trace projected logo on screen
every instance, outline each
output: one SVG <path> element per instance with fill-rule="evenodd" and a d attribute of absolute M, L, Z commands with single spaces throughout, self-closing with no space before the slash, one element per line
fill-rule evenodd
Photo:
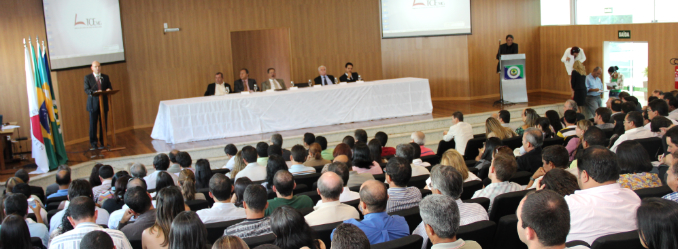
<path fill-rule="evenodd" d="M 74 26 L 76 29 L 89 28 L 101 28 L 102 26 L 102 21 L 95 18 L 88 18 L 80 19 L 79 21 L 78 16 L 76 12 L 75 17 L 75 21 Z"/>
<path fill-rule="evenodd" d="M 439 7 L 443 7 L 445 6 L 445 2 L 442 0 L 414 0 L 413 3 L 412 7 L 415 8 L 422 8 L 427 7 L 425 8 Z"/>
<path fill-rule="evenodd" d="M 521 65 L 513 65 L 509 66 L 505 66 L 504 71 L 504 79 L 508 80 L 523 79 L 524 77 L 524 73 L 523 66 Z"/>

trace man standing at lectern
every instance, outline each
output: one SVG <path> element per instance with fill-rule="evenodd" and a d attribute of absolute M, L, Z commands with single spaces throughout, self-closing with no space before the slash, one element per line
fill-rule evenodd
<path fill-rule="evenodd" d="M 506 43 L 500 45 L 499 48 L 498 52 L 495 59 L 499 60 L 501 59 L 501 55 L 508 54 L 518 54 L 519 52 L 518 48 L 518 44 L 513 42 L 514 38 L 511 34 L 507 35 L 505 39 Z M 501 71 L 500 67 L 498 62 L 497 67 L 497 73 L 500 73 Z"/>
<path fill-rule="evenodd" d="M 92 74 L 89 74 L 84 77 L 84 88 L 85 92 L 88 96 L 87 101 L 86 108 L 90 115 L 89 127 L 89 131 L 91 150 L 104 148 L 103 139 L 104 134 L 103 125 L 101 122 L 101 115 L 99 101 L 99 97 L 95 96 L 92 96 L 92 94 L 103 90 L 108 91 L 112 89 L 108 75 L 101 74 L 101 66 L 98 61 L 94 61 L 91 66 Z M 107 96 L 103 96 L 104 114 L 103 112 L 104 122 L 107 122 L 107 113 L 109 109 Z M 97 122 L 99 127 L 99 140 L 100 146 L 97 148 Z"/>

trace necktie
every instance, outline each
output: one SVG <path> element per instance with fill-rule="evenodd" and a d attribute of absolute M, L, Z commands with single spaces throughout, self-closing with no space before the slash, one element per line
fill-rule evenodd
<path fill-rule="evenodd" d="M 102 90 L 101 87 L 101 83 L 100 76 L 96 76 L 95 79 L 96 77 L 96 81 L 98 86 L 98 90 Z"/>
<path fill-rule="evenodd" d="M 245 85 L 246 91 L 247 91 L 251 90 L 249 89 L 248 80 L 243 80 L 243 84 Z"/>
<path fill-rule="evenodd" d="M 328 85 L 327 81 L 327 77 L 326 79 L 327 76 L 323 76 L 323 85 Z"/>

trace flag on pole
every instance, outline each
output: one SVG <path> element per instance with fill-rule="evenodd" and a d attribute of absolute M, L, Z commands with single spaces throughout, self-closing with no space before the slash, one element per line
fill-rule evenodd
<path fill-rule="evenodd" d="M 32 157 L 34 158 L 35 162 L 38 167 L 36 171 L 31 173 L 45 173 L 49 171 L 49 162 L 43 140 L 42 129 L 39 116 L 40 112 L 38 106 L 37 94 L 35 90 L 35 64 L 33 59 L 33 51 L 31 42 L 29 37 L 29 44 L 31 48 L 31 53 L 29 56 L 29 51 L 24 39 L 25 61 L 25 67 L 27 91 L 29 106 L 30 125 L 31 129 L 32 153 Z"/>
<path fill-rule="evenodd" d="M 50 141 L 56 157 L 56 160 L 53 164 L 50 160 L 50 170 L 56 169 L 58 165 L 65 164 L 68 160 L 67 154 L 65 148 L 58 115 L 58 110 L 52 85 L 50 73 L 45 44 L 43 39 L 42 44 L 41 56 L 39 59 L 41 63 L 42 83 L 41 88 L 44 93 L 46 106 L 48 111 L 51 131 L 51 141 Z M 46 144 L 49 141 L 43 140 Z"/>

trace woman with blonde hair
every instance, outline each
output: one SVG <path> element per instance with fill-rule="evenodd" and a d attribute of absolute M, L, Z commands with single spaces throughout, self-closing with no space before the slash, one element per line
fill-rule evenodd
<path fill-rule="evenodd" d="M 196 188 L 195 184 L 196 180 L 195 175 L 192 170 L 188 169 L 183 169 L 179 174 L 178 181 L 177 181 L 180 187 L 184 201 L 199 200 L 206 200 L 204 194 L 200 193 L 196 193 Z"/>
<path fill-rule="evenodd" d="M 573 65 L 573 70 L 571 76 L 571 80 L 572 98 L 577 104 L 579 113 L 583 113 L 583 107 L 586 103 L 585 102 L 587 94 L 586 81 L 586 70 L 583 64 L 579 61 L 575 61 Z"/>
<path fill-rule="evenodd" d="M 228 236 L 223 236 L 221 237 L 213 244 L 212 249 L 249 249 L 248 245 L 240 238 L 236 236 L 226 235 Z"/>
<path fill-rule="evenodd" d="M 510 128 L 504 127 L 503 127 L 498 120 L 492 117 L 490 117 L 486 119 L 486 137 L 488 138 L 492 137 L 496 137 L 502 140 L 509 138 L 511 138 L 518 135 Z"/>
<path fill-rule="evenodd" d="M 593 126 L 593 123 L 588 120 L 583 120 L 577 121 L 575 130 L 576 132 L 576 136 L 573 136 L 568 142 L 566 146 L 566 148 L 568 151 L 570 158 L 569 160 L 572 161 L 575 159 L 576 154 L 578 150 L 583 149 L 581 142 L 583 141 L 583 137 L 584 133 L 588 130 L 589 127 Z"/>
<path fill-rule="evenodd" d="M 519 136 L 523 135 L 524 131 L 529 128 L 534 127 L 536 127 L 538 118 L 540 117 L 536 112 L 535 110 L 530 108 L 525 108 L 527 109 L 524 109 L 521 115 L 522 119 L 524 123 L 523 125 L 515 130 L 515 133 Z"/>
<path fill-rule="evenodd" d="M 238 151 L 234 157 L 234 164 L 233 169 L 225 176 L 227 176 L 231 179 L 234 179 L 236 175 L 246 167 L 246 165 L 243 160 L 242 156 L 241 151 Z"/>
<path fill-rule="evenodd" d="M 459 171 L 464 179 L 464 183 L 465 182 L 476 180 L 480 180 L 476 175 L 469 171 L 467 166 L 463 157 L 459 152 L 454 149 L 450 149 L 443 153 L 441 157 L 440 165 L 449 166 L 453 167 Z"/>

